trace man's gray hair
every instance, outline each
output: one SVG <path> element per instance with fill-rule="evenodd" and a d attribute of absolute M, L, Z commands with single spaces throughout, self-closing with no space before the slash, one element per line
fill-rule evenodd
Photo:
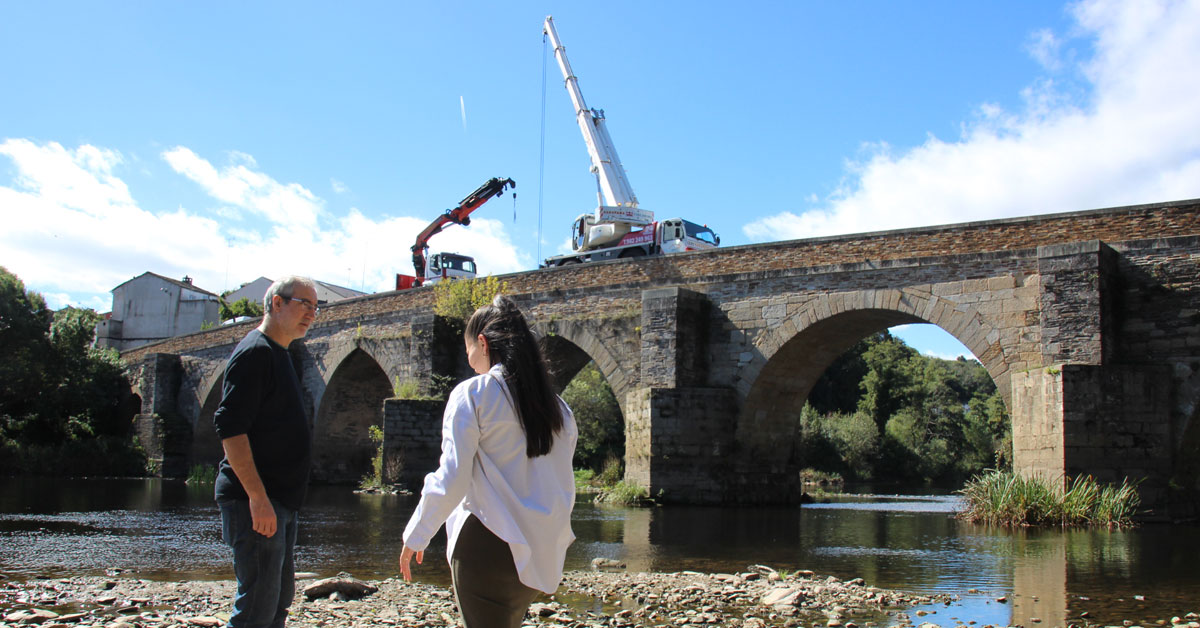
<path fill-rule="evenodd" d="M 277 295 L 287 300 L 291 299 L 297 285 L 301 285 L 311 288 L 315 293 L 316 289 L 316 285 L 314 281 L 307 277 L 291 275 L 280 279 L 273 282 L 264 295 L 264 313 L 271 313 L 273 297 Z"/>

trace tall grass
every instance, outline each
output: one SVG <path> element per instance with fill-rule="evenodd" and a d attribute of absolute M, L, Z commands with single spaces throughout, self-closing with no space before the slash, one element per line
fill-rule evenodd
<path fill-rule="evenodd" d="M 190 467 L 185 484 L 192 485 L 214 485 L 217 474 L 217 467 L 213 465 L 208 465 L 198 464 Z"/>
<path fill-rule="evenodd" d="M 1040 477 L 1026 477 L 1011 471 L 989 470 L 973 478 L 959 492 L 965 497 L 966 507 L 958 516 L 968 521 L 1005 526 L 1097 526 L 1120 527 L 1132 525 L 1131 518 L 1141 500 L 1134 486 L 1123 480 L 1120 486 L 1098 484 L 1091 476 L 1079 476 L 1064 483 Z"/>
<path fill-rule="evenodd" d="M 646 488 L 622 480 L 612 486 L 601 489 L 594 501 L 598 503 L 604 503 L 618 505 L 644 505 L 653 503 Z"/>

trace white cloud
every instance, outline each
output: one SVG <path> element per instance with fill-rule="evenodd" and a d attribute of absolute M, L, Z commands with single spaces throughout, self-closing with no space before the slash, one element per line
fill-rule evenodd
<path fill-rule="evenodd" d="M 1061 67 L 1062 61 L 1060 57 L 1062 45 L 1061 41 L 1050 29 L 1040 29 L 1031 35 L 1027 45 L 1027 49 L 1032 57 L 1038 61 L 1045 68 L 1051 70 L 1057 70 Z"/>
<path fill-rule="evenodd" d="M 1200 66 L 1200 0 L 1125 3 L 1120 0 L 1091 0 L 1071 7 L 1081 33 L 1094 42 L 1094 54 L 1076 67 L 1088 83 L 1081 96 L 1069 79 L 1040 78 L 1023 91 L 1023 110 L 1010 113 L 993 104 L 981 105 L 978 118 L 964 125 L 962 138 L 952 142 L 931 136 L 921 145 L 898 154 L 883 144 L 867 145 L 866 158 L 848 164 L 847 181 L 821 207 L 808 211 L 798 208 L 755 221 L 742 228 L 750 240 L 763 241 L 892 229 L 1200 197 L 1200 84 L 1193 69 Z M 1057 35 L 1037 33 L 1034 55 L 1051 69 L 1061 53 Z"/>
<path fill-rule="evenodd" d="M 196 182 L 210 195 L 216 199 L 262 216 L 273 223 L 294 225 L 304 229 L 315 229 L 324 203 L 311 192 L 299 184 L 281 184 L 270 177 L 255 170 L 256 163 L 251 156 L 238 152 L 231 153 L 231 164 L 220 170 L 185 147 L 176 147 L 162 153 L 162 157 L 177 172 Z"/>
<path fill-rule="evenodd" d="M 120 283 L 148 269 L 141 260 L 162 260 L 153 271 L 172 276 L 184 274 L 194 258 L 202 263 L 213 240 L 220 241 L 216 223 L 208 219 L 177 212 L 155 215 L 137 208 L 124 182 L 112 173 L 121 160 L 117 153 L 86 144 L 72 151 L 52 142 L 40 146 L 24 139 L 9 139 L 0 145 L 0 154 L 9 157 L 17 168 L 13 187 L 0 187 L 0 207 L 5 208 L 5 229 L 0 234 L 0 246 L 5 252 L 3 263 L 30 287 L 56 295 L 57 305 L 74 304 L 92 305 L 95 295 L 102 295 Z"/>
<path fill-rule="evenodd" d="M 219 169 L 184 146 L 161 154 L 173 170 L 198 183 L 217 203 L 212 212 L 220 221 L 184 208 L 158 213 L 139 208 L 125 183 L 113 172 L 122 162 L 119 153 L 88 145 L 71 150 L 56 143 L 37 144 L 25 139 L 9 139 L 0 145 L 0 154 L 12 160 L 16 173 L 12 187 L 0 186 L 0 206 L 5 209 L 5 229 L 0 235 L 1 262 L 30 288 L 52 295 L 50 306 L 81 305 L 103 311 L 109 309 L 111 288 L 147 270 L 170 277 L 192 276 L 197 286 L 217 293 L 260 276 L 277 277 L 294 272 L 369 292 L 393 289 L 395 273 L 412 273 L 410 246 L 429 218 L 397 217 L 372 220 L 353 208 L 340 218 L 328 217 L 323 201 L 297 183 L 281 183 L 257 169 L 253 156 L 233 153 L 230 166 Z M 475 256 L 482 274 L 504 274 L 530 266 L 530 256 L 517 250 L 501 221 L 481 218 L 473 220 L 470 228 L 452 227 L 435 237 L 434 250 L 457 251 Z M 229 214 L 248 213 L 245 220 L 231 221 Z"/>

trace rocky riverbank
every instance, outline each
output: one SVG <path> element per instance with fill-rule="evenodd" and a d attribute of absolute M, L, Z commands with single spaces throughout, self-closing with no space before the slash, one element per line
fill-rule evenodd
<path fill-rule="evenodd" d="M 756 565 L 744 572 L 727 574 L 677 573 L 631 573 L 603 571 L 568 572 L 556 596 L 542 598 L 531 607 L 525 626 L 602 627 L 616 628 L 698 626 L 729 626 L 740 628 L 793 627 L 863 627 L 919 624 L 924 628 L 933 628 L 923 617 L 909 618 L 911 607 L 954 602 L 953 596 L 914 595 L 865 586 L 861 579 L 844 581 L 803 571 L 787 574 Z M 158 582 L 117 575 L 108 578 L 84 577 L 48 580 L 0 581 L 0 628 L 37 624 L 44 628 L 217 628 L 227 619 L 234 586 L 231 581 Z M 452 594 L 444 587 L 391 579 L 356 584 L 343 593 L 300 580 L 289 625 L 319 628 L 356 628 L 370 626 L 440 627 L 456 625 L 458 617 Z M 1200 628 L 1193 616 L 1179 623 Z"/>

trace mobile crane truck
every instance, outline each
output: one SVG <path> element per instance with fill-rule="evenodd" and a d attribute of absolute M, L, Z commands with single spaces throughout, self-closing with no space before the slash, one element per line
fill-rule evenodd
<path fill-rule="evenodd" d="M 709 227 L 679 218 L 655 221 L 653 212 L 640 208 L 607 130 L 603 110 L 588 108 L 584 100 L 554 25 L 551 15 L 545 19 L 543 31 L 549 38 L 575 112 L 591 161 L 591 171 L 597 176 L 598 192 L 598 207 L 591 213 L 579 215 L 572 228 L 572 253 L 544 259 L 542 267 L 553 267 L 586 262 L 653 255 L 712 248 L 719 245 L 719 237 Z"/>
<path fill-rule="evenodd" d="M 396 291 L 419 287 L 427 283 L 431 284 L 448 277 L 459 278 L 474 278 L 477 272 L 474 259 L 469 256 L 443 252 L 428 257 L 429 241 L 432 236 L 440 232 L 449 224 L 469 225 L 471 213 L 492 198 L 502 195 L 507 187 L 516 188 L 516 182 L 509 178 L 492 178 L 466 197 L 454 208 L 446 210 L 417 235 L 415 242 L 411 249 L 415 275 L 396 274 Z"/>

